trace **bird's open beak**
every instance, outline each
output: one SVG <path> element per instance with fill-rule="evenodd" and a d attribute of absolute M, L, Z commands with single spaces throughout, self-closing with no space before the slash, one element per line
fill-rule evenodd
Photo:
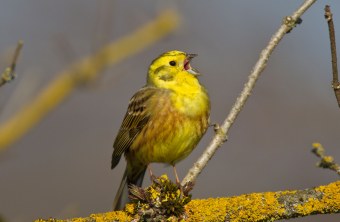
<path fill-rule="evenodd" d="M 197 56 L 197 54 L 186 54 L 186 58 L 184 62 L 184 69 L 190 73 L 196 76 L 201 74 L 198 72 L 199 71 L 191 67 L 190 62 L 192 59 L 193 58 Z"/>

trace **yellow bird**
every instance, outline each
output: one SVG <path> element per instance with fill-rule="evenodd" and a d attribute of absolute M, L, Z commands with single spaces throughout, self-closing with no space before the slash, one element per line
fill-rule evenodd
<path fill-rule="evenodd" d="M 127 163 L 126 169 L 119 188 L 116 195 L 113 206 L 114 210 L 118 210 L 123 209 L 126 203 L 130 202 L 128 189 L 129 185 L 133 184 L 138 186 L 142 185 L 145 172 L 149 164 L 153 162 L 165 163 L 173 166 L 177 182 L 179 182 L 175 166 L 175 164 L 189 155 L 196 146 L 206 131 L 209 125 L 210 103 L 206 89 L 200 83 L 197 77 L 199 75 L 198 71 L 191 67 L 190 60 L 197 55 L 174 50 L 164 53 L 154 60 L 149 67 L 146 86 L 137 91 L 131 99 L 123 121 L 113 145 L 114 149 L 112 156 L 111 169 L 115 168 L 124 152 Z"/>

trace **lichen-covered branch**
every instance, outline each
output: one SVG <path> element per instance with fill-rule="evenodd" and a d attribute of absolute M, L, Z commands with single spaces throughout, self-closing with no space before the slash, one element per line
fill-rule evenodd
<path fill-rule="evenodd" d="M 268 60 L 273 51 L 286 33 L 291 31 L 296 25 L 301 22 L 301 16 L 310 6 L 316 2 L 316 0 L 305 0 L 303 4 L 290 16 L 285 17 L 282 24 L 275 34 L 272 37 L 267 46 L 263 49 L 257 62 L 253 68 L 243 89 L 232 108 L 227 117 L 224 121 L 222 125 L 218 128 L 216 134 L 204 152 L 199 159 L 195 162 L 194 166 L 190 169 L 185 178 L 183 179 L 182 184 L 184 184 L 190 181 L 194 182 L 199 174 L 207 164 L 219 147 L 226 141 L 228 137 L 228 133 L 235 120 L 242 109 L 249 96 L 250 96 L 256 82 L 265 68 Z"/>
<path fill-rule="evenodd" d="M 319 143 L 313 143 L 313 147 L 312 151 L 315 155 L 321 159 L 320 162 L 317 163 L 317 166 L 323 168 L 327 168 L 337 172 L 338 175 L 340 175 L 340 165 L 337 164 L 332 156 L 326 156 L 324 147 Z"/>
<path fill-rule="evenodd" d="M 186 217 L 186 221 L 191 221 L 195 222 L 204 221 L 225 221 L 236 222 L 240 221 L 244 222 L 269 221 L 273 221 L 298 217 L 302 217 L 315 214 L 331 214 L 340 212 L 340 180 L 327 185 L 303 190 L 283 191 L 245 194 L 240 196 L 220 198 L 212 198 L 201 200 L 193 200 L 185 206 Z M 125 212 L 119 211 L 97 214 L 93 214 L 88 217 L 82 218 L 76 218 L 64 220 L 54 219 L 39 219 L 35 222 L 71 222 L 116 221 L 138 221 L 139 216 L 134 214 L 134 205 L 130 204 Z M 174 217 L 172 221 L 176 221 Z"/>
<path fill-rule="evenodd" d="M 270 221 L 306 216 L 314 214 L 321 214 L 340 213 L 340 181 L 338 181 L 327 185 L 305 190 L 285 191 L 258 193 L 247 194 L 235 197 L 193 201 L 188 204 L 191 213 L 189 215 L 190 221 Z M 203 218 L 210 218 L 206 220 Z"/>
<path fill-rule="evenodd" d="M 10 66 L 6 68 L 3 72 L 0 77 L 0 87 L 7 83 L 11 81 L 16 77 L 15 72 L 15 70 L 18 58 L 20 54 L 21 50 L 23 46 L 23 42 L 21 41 L 18 42 L 18 43 Z"/>
<path fill-rule="evenodd" d="M 142 26 L 132 33 L 116 41 L 105 46 L 94 54 L 82 59 L 74 64 L 69 68 L 58 74 L 56 79 L 49 84 L 42 90 L 37 97 L 30 101 L 7 121 L 0 125 L 0 151 L 7 147 L 22 136 L 39 122 L 44 117 L 70 95 L 76 87 L 85 83 L 93 80 L 107 67 L 121 61 L 153 44 L 176 29 L 179 24 L 179 17 L 177 13 L 173 11 L 164 11 L 154 20 Z"/>

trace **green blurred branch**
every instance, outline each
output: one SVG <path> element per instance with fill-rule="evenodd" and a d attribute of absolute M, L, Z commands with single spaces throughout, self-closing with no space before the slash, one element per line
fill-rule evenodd
<path fill-rule="evenodd" d="M 54 109 L 70 95 L 76 87 L 85 83 L 95 80 L 98 75 L 107 67 L 117 63 L 137 53 L 150 46 L 176 29 L 179 25 L 179 15 L 174 11 L 168 11 L 160 12 L 160 16 L 149 22 L 128 35 L 105 46 L 95 53 L 76 62 L 72 66 L 58 74 L 56 79 L 50 83 L 39 93 L 37 97 L 30 101 L 7 121 L 0 125 L 0 152 L 20 138 L 37 124 L 50 112 Z"/>

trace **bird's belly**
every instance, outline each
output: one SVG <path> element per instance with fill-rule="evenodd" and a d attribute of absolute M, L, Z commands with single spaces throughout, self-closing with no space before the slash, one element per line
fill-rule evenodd
<path fill-rule="evenodd" d="M 208 123 L 208 118 L 204 115 L 198 116 L 195 118 L 190 118 L 179 113 L 173 113 L 165 118 L 160 114 L 159 118 L 152 119 L 138 136 L 132 145 L 129 153 L 127 156 L 128 159 L 130 155 L 134 157 L 132 161 L 137 161 L 144 165 L 146 165 L 152 162 L 158 162 L 172 164 L 172 165 L 188 156 L 196 146 L 207 129 Z"/>

